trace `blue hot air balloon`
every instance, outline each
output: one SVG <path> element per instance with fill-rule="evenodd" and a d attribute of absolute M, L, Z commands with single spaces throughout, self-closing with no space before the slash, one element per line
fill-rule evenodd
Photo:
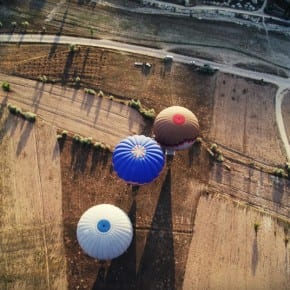
<path fill-rule="evenodd" d="M 164 154 L 161 147 L 156 141 L 149 137 L 142 135 L 134 135 L 122 140 L 115 148 L 113 154 L 113 158 L 112 160 L 114 169 L 120 178 L 130 184 L 139 185 L 149 183 L 158 177 L 164 166 L 165 162 Z"/>
<path fill-rule="evenodd" d="M 130 219 L 124 211 L 114 205 L 106 204 L 100 204 L 90 208 L 84 212 L 79 221 L 77 227 L 77 239 L 79 244 L 83 251 L 91 257 L 100 260 L 110 260 L 123 254 L 127 250 L 131 243 L 133 236 L 133 228 Z"/>

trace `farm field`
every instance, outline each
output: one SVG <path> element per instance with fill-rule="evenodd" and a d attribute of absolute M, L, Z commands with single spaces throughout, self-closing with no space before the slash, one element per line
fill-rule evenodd
<path fill-rule="evenodd" d="M 266 251 L 273 246 L 275 235 L 270 239 L 263 225 L 271 219 L 270 231 L 275 227 L 279 244 L 276 254 L 281 260 L 289 257 L 289 247 L 283 240 L 288 238 L 289 216 L 289 180 L 272 176 L 274 167 L 282 164 L 286 161 L 275 124 L 274 97 L 277 89 L 274 85 L 256 83 L 250 80 L 219 72 L 212 76 L 200 75 L 188 66 L 174 63 L 168 71 L 158 59 L 146 58 L 153 66 L 147 73 L 133 66 L 135 55 L 82 47 L 67 71 L 67 80 L 56 80 L 56 84 L 33 81 L 26 78 L 46 74 L 51 81 L 64 71 L 65 61 L 69 54 L 66 47 L 57 47 L 53 57 L 49 58 L 50 46 L 39 48 L 33 59 L 27 52 L 35 47 L 22 45 L 16 50 L 26 52 L 26 58 L 12 60 L 4 51 L 13 47 L 1 47 L 6 73 L 26 77 L 22 78 L 1 74 L 1 81 L 8 80 L 11 84 L 11 90 L 7 95 L 2 94 L 2 104 L 10 102 L 38 114 L 41 124 L 43 119 L 53 126 L 86 136 L 90 136 L 113 147 L 119 140 L 133 132 L 150 134 L 152 124 L 144 121 L 138 112 L 119 102 L 129 100 L 135 96 L 147 107 L 153 108 L 158 112 L 167 106 L 178 104 L 189 108 L 196 113 L 200 121 L 203 143 L 183 152 L 179 152 L 163 171 L 160 177 L 150 185 L 141 186 L 136 194 L 112 172 L 110 152 L 76 144 L 69 136 L 59 142 L 62 190 L 61 202 L 64 232 L 63 238 L 66 256 L 68 288 L 118 289 L 187 289 L 187 285 L 201 285 L 204 280 L 196 281 L 193 274 L 196 266 L 194 259 L 197 255 L 206 261 L 211 254 L 196 248 L 196 244 L 203 243 L 206 236 L 215 249 L 225 254 L 223 260 L 215 256 L 221 267 L 220 276 L 210 276 L 209 285 L 221 285 L 222 278 L 234 262 L 232 258 L 233 245 L 237 245 L 249 253 L 246 259 L 242 250 L 236 256 L 239 262 L 234 269 L 240 273 L 237 279 L 246 278 L 245 283 L 256 285 L 265 271 L 276 271 L 272 255 L 266 256 Z M 77 243 L 75 232 L 78 219 L 87 208 L 99 203 L 110 203 L 118 205 L 128 213 L 134 225 L 134 240 L 128 251 L 109 265 L 96 262 L 84 255 Z M 82 78 L 85 86 L 103 90 L 107 94 L 116 96 L 116 100 L 85 95 L 82 86 L 76 90 L 72 87 L 60 86 L 63 82 L 71 86 L 71 78 L 74 72 L 78 73 L 83 62 Z M 238 236 L 240 232 L 234 232 L 233 223 L 237 223 L 237 229 L 247 229 L 249 242 L 245 247 L 242 239 L 233 243 L 224 241 L 222 237 L 231 235 Z M 210 157 L 207 150 L 214 141 L 221 148 L 225 159 L 224 163 L 218 163 Z M 78 118 L 88 121 L 95 118 L 97 108 L 104 108 L 105 117 L 98 119 L 98 130 L 93 126 L 82 126 Z M 108 112 L 118 111 L 123 117 L 125 130 L 118 129 L 121 121 L 110 131 L 105 126 L 114 127 L 112 119 L 107 117 Z M 277 271 L 277 280 L 283 288 L 287 280 L 287 272 Z M 253 255 L 251 251 L 252 242 L 255 238 L 254 224 L 259 219 L 260 226 Z M 211 226 L 203 226 L 211 217 L 223 234 L 219 235 Z M 132 117 L 137 127 L 127 127 Z M 228 223 L 221 222 L 214 215 L 222 216 Z M 73 114 L 78 117 L 75 121 L 65 117 Z M 206 273 L 215 273 L 214 264 Z M 88 60 L 97 58 L 97 63 L 86 61 L 86 51 Z M 265 282 L 265 289 L 271 289 L 271 284 Z M 271 141 L 271 153 L 266 145 Z M 287 108 L 287 101 L 283 104 L 284 112 Z M 232 270 L 232 275 L 237 276 L 237 272 Z M 56 132 L 54 128 L 54 139 L 56 143 Z M 248 260 L 254 255 L 254 261 Z M 242 207 L 235 207 L 240 202 Z"/>
<path fill-rule="evenodd" d="M 55 85 L 45 84 L 38 82 L 0 74 L 0 79 L 8 81 L 14 89 L 6 95 L 0 97 L 1 102 L 11 103 L 18 106 L 26 111 L 32 111 L 42 118 L 54 125 L 60 129 L 67 130 L 71 133 L 78 133 L 87 137 L 91 137 L 96 141 L 102 141 L 106 140 L 106 144 L 112 147 L 117 142 L 124 136 L 132 134 L 139 134 L 144 130 L 145 124 L 139 113 L 135 110 L 125 105 L 111 101 L 107 98 L 95 97 L 84 93 L 83 90 L 76 90 Z"/>
<path fill-rule="evenodd" d="M 8 92 L 0 91 L 1 115 L 0 140 L 1 167 L 0 201 L 0 289 L 112 289 L 129 290 L 262 289 L 288 290 L 290 265 L 289 235 L 290 231 L 290 176 L 278 177 L 274 173 L 277 168 L 285 168 L 286 157 L 276 124 L 275 97 L 278 88 L 272 84 L 248 79 L 218 71 L 212 75 L 201 74 L 192 66 L 174 62 L 169 66 L 159 59 L 106 49 L 81 46 L 73 52 L 63 45 L 4 44 L 0 43 L 0 83 L 8 81 L 12 89 Z M 45 25 L 47 33 L 53 33 L 100 37 L 161 47 L 170 50 L 186 49 L 188 54 L 202 56 L 235 65 L 249 63 L 266 62 L 273 71 L 289 73 L 288 39 L 279 34 L 268 34 L 263 30 L 233 25 L 172 17 L 137 14 L 100 5 L 93 9 L 81 1 L 22 1 L 21 8 L 10 7 L 9 13 L 0 6 L 0 15 L 6 15 L 0 32 L 7 32 L 7 23 L 26 16 L 30 23 L 27 33 L 38 32 Z M 145 109 L 154 109 L 156 113 L 171 105 L 180 105 L 192 110 L 199 119 L 201 143 L 195 143 L 190 149 L 179 152 L 167 163 L 161 174 L 154 182 L 134 189 L 118 178 L 112 167 L 112 152 L 108 150 L 76 142 L 72 137 L 76 134 L 101 142 L 111 149 L 122 139 L 133 134 L 152 135 L 152 121 L 144 119 L 140 113 L 126 104 L 132 99 L 139 100 Z M 76 239 L 77 222 L 86 209 L 100 203 L 112 203 L 127 212 L 134 226 L 134 236 L 132 244 L 124 255 L 108 263 L 93 260 L 83 253 Z M 9 102 L 37 115 L 36 123 L 32 124 L 19 117 L 9 115 L 6 106 Z M 287 135 L 290 140 L 290 93 L 282 102 L 282 113 Z M 210 153 L 213 143 L 221 150 L 224 161 L 219 163 Z M 64 130 L 69 131 L 67 136 L 57 140 L 57 135 Z M 136 66 L 134 62 L 148 62 L 152 67 Z M 85 88 L 95 89 L 96 95 L 85 94 Z M 100 90 L 104 93 L 103 98 L 97 94 Z M 22 32 L 18 25 L 14 32 Z"/>
<path fill-rule="evenodd" d="M 278 136 L 279 134 L 275 122 L 275 95 L 277 88 L 271 84 L 257 86 L 253 81 L 244 79 L 234 76 L 227 76 L 224 78 L 221 74 L 217 79 L 214 99 L 215 103 L 212 126 L 211 125 L 210 139 L 214 140 L 218 143 L 228 148 L 235 150 L 260 161 L 275 163 L 282 163 L 286 160 L 283 154 L 283 148 Z M 274 152 L 268 148 L 275 148 Z"/>
<path fill-rule="evenodd" d="M 222 195 L 218 195 L 212 196 L 203 196 L 200 198 L 195 221 L 195 226 L 188 255 L 183 287 L 184 290 L 193 289 L 288 289 L 289 283 L 289 249 L 287 245 L 288 237 L 288 228 L 287 223 L 280 222 L 270 215 L 253 210 L 249 206 L 233 201 Z"/>
<path fill-rule="evenodd" d="M 56 132 L 55 128 L 43 122 L 37 122 L 35 125 L 16 117 L 7 114 L 7 110 L 1 108 L 1 142 L 0 146 L 1 160 L 0 213 L 0 289 L 65 289 L 67 285 L 65 250 L 63 240 L 62 199 L 59 151 L 55 137 Z"/>
<path fill-rule="evenodd" d="M 12 32 L 10 22 L 15 21 L 20 24 L 25 19 L 31 24 L 26 28 L 26 33 L 40 33 L 45 26 L 45 33 L 72 35 L 87 37 L 112 39 L 137 44 L 170 49 L 187 46 L 188 50 L 193 54 L 200 52 L 200 47 L 204 47 L 207 52 L 202 51 L 202 55 L 217 59 L 216 49 L 220 49 L 218 58 L 223 61 L 230 55 L 233 59 L 232 64 L 243 63 L 253 63 L 259 65 L 259 61 L 273 65 L 278 69 L 286 70 L 289 75 L 290 60 L 288 50 L 289 37 L 279 33 L 267 32 L 261 22 L 259 27 L 240 25 L 233 23 L 175 16 L 142 14 L 136 10 L 128 11 L 107 6 L 104 0 L 93 8 L 88 1 L 77 1 L 36 0 L 34 1 L 22 1 L 8 7 L 0 8 L 0 16 L 3 23 L 2 32 Z M 13 32 L 23 32 L 23 26 L 17 25 Z M 127 5 L 138 6 L 138 2 L 124 1 Z"/>

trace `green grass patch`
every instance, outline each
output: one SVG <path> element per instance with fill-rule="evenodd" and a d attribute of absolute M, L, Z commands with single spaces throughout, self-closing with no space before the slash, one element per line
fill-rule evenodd
<path fill-rule="evenodd" d="M 10 86 L 9 82 L 5 81 L 2 83 L 2 89 L 7 92 L 11 91 L 10 90 Z"/>

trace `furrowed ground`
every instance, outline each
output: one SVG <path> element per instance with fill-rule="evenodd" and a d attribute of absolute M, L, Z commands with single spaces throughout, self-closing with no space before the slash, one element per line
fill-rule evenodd
<path fill-rule="evenodd" d="M 89 1 L 74 0 L 68 1 L 49 0 L 45 1 L 38 0 L 32 1 L 19 1 L 10 5 L 0 6 L 0 15 L 3 26 L 0 32 L 24 32 L 21 23 L 25 20 L 29 22 L 29 26 L 24 30 L 28 33 L 41 33 L 45 27 L 44 33 L 72 35 L 86 37 L 111 39 L 155 47 L 178 50 L 186 50 L 189 55 L 198 56 L 202 58 L 232 63 L 233 65 L 246 66 L 254 70 L 263 68 L 272 72 L 276 70 L 280 75 L 289 75 L 290 60 L 288 51 L 289 41 L 288 36 L 281 33 L 268 32 L 261 22 L 259 27 L 244 25 L 239 25 L 235 23 L 185 17 L 142 13 L 138 10 L 127 11 L 123 9 L 118 9 L 108 6 L 102 1 L 95 6 Z M 140 5 L 135 1 L 123 1 L 134 9 Z M 12 30 L 11 22 L 17 22 L 16 28 Z"/>
<path fill-rule="evenodd" d="M 43 122 L 33 124 L 11 115 L 7 117 L 7 108 L 1 108 L 1 141 L 0 146 L 1 158 L 0 213 L 1 211 L 0 224 L 0 289 L 63 289 L 67 288 L 66 267 L 66 262 L 64 253 L 61 196 L 61 186 L 59 152 L 55 137 L 55 129 Z"/>
<path fill-rule="evenodd" d="M 197 116 L 200 122 L 202 143 L 175 155 L 172 162 L 168 162 L 159 178 L 151 184 L 140 187 L 137 192 L 120 180 L 112 170 L 110 152 L 76 143 L 70 137 L 60 140 L 62 189 L 62 205 L 68 280 L 68 289 L 153 289 L 195 289 L 195 285 L 225 288 L 232 283 L 230 278 L 227 285 L 222 283 L 232 267 L 230 274 L 248 285 L 260 285 L 263 273 L 271 273 L 274 278 L 272 282 L 263 281 L 264 289 L 270 289 L 274 285 L 282 288 L 288 283 L 289 255 L 289 197 L 290 187 L 289 180 L 272 175 L 275 166 L 284 166 L 286 159 L 276 126 L 274 100 L 277 88 L 271 84 L 260 83 L 219 72 L 212 76 L 199 74 L 191 66 L 174 63 L 169 67 L 157 59 L 95 48 L 81 47 L 79 52 L 72 56 L 66 47 L 42 46 L 33 57 L 27 52 L 35 46 L 20 45 L 16 48 L 2 45 L 0 52 L 4 64 L 0 66 L 3 72 L 29 78 L 46 75 L 50 81 L 55 79 L 55 84 L 38 82 L 33 82 L 35 90 L 28 90 L 24 79 L 20 79 L 1 74 L 1 81 L 11 80 L 11 92 L 2 96 L 2 103 L 15 102 L 27 110 L 36 111 L 46 120 L 61 128 L 64 121 L 56 117 L 70 111 L 76 94 L 79 106 L 76 115 L 85 118 L 87 109 L 93 119 L 96 115 L 90 108 L 100 107 L 98 96 L 93 96 L 85 109 L 80 104 L 88 98 L 83 93 L 84 86 L 102 90 L 107 94 L 116 97 L 111 101 L 102 99 L 112 105 L 106 107 L 109 114 L 115 105 L 130 112 L 128 106 L 115 101 L 137 99 L 148 108 L 153 108 L 157 112 L 170 105 L 180 105 L 191 109 Z M 123 208 L 129 215 L 134 226 L 134 240 L 127 252 L 107 266 L 94 261 L 83 254 L 76 240 L 76 225 L 82 213 L 91 206 L 103 202 L 111 203 Z M 109 138 L 104 129 L 111 122 L 108 117 L 102 126 L 102 120 L 98 120 L 99 127 L 94 134 L 104 143 L 114 146 L 118 140 Z M 56 90 L 60 106 L 48 114 L 41 113 L 43 102 L 51 99 Z M 143 121 L 135 110 L 125 116 L 129 119 L 134 115 L 143 125 L 134 130 L 138 134 L 145 131 L 149 136 L 153 123 Z M 224 155 L 225 161 L 220 163 L 210 157 L 208 149 L 215 142 Z M 58 85 L 73 85 L 71 79 L 78 74 L 82 80 L 79 90 Z M 134 61 L 147 61 L 153 65 L 149 71 L 134 66 Z M 9 51 L 21 54 L 25 51 L 28 56 L 15 60 L 9 55 Z M 198 277 L 195 257 L 205 261 Z M 67 119 L 66 130 L 75 133 L 74 124 Z M 90 126 L 90 131 L 77 132 L 86 136 L 96 129 Z M 282 106 L 287 115 L 287 100 Z M 115 131 L 121 137 L 122 133 L 116 125 Z M 256 236 L 255 223 L 259 224 Z M 276 266 L 276 256 L 279 262 L 280 267 Z"/>

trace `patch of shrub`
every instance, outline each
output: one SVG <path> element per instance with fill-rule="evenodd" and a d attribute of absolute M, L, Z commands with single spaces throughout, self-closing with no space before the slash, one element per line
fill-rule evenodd
<path fill-rule="evenodd" d="M 99 97 L 104 97 L 104 95 L 103 91 L 100 90 L 97 95 Z"/>
<path fill-rule="evenodd" d="M 81 136 L 77 134 L 76 133 L 73 137 L 73 141 L 78 142 L 81 140 Z"/>
<path fill-rule="evenodd" d="M 23 21 L 21 24 L 25 29 L 29 26 L 29 22 L 27 21 Z"/>
<path fill-rule="evenodd" d="M 7 107 L 10 113 L 17 115 L 15 114 L 17 114 L 17 110 L 18 108 L 16 106 L 9 103 L 8 102 Z"/>
<path fill-rule="evenodd" d="M 225 159 L 221 150 L 219 148 L 218 150 L 218 145 L 216 143 L 212 143 L 209 149 L 208 150 L 208 151 L 213 158 L 215 158 L 215 160 L 219 162 L 223 162 Z"/>
<path fill-rule="evenodd" d="M 259 222 L 255 222 L 254 224 L 254 228 L 256 235 L 260 227 L 260 223 Z"/>
<path fill-rule="evenodd" d="M 252 160 L 249 164 L 250 167 L 254 168 L 255 166 L 255 162 L 253 161 Z"/>
<path fill-rule="evenodd" d="M 63 130 L 61 134 L 63 137 L 67 136 L 68 135 L 68 131 L 64 130 Z"/>
<path fill-rule="evenodd" d="M 25 112 L 21 114 L 23 115 L 22 116 L 28 121 L 31 122 L 35 122 L 36 120 L 36 114 L 35 114 L 31 112 Z"/>
<path fill-rule="evenodd" d="M 81 78 L 78 76 L 74 78 L 74 82 L 77 84 L 79 84 L 81 82 Z"/>
<path fill-rule="evenodd" d="M 86 88 L 85 87 L 84 92 L 87 94 L 92 95 L 96 95 L 96 93 L 94 89 Z"/>
<path fill-rule="evenodd" d="M 154 109 L 150 109 L 146 110 L 147 109 L 141 109 L 140 112 L 144 118 L 151 120 L 155 119 L 156 114 Z"/>
<path fill-rule="evenodd" d="M 93 145 L 95 149 L 99 149 L 106 150 L 110 151 L 111 150 L 110 146 L 104 144 L 100 142 L 95 142 Z"/>
<path fill-rule="evenodd" d="M 7 92 L 11 91 L 10 90 L 10 86 L 9 82 L 5 81 L 2 83 L 2 89 Z"/>
<path fill-rule="evenodd" d="M 95 149 L 99 149 L 102 148 L 102 144 L 99 142 L 95 142 L 94 145 L 93 145 Z"/>
<path fill-rule="evenodd" d="M 215 153 L 217 152 L 218 145 L 216 143 L 212 143 L 210 147 L 210 150 Z"/>
<path fill-rule="evenodd" d="M 78 45 L 74 44 L 69 44 L 69 51 L 70 53 L 74 53 L 80 50 L 80 47 Z"/>
<path fill-rule="evenodd" d="M 128 106 L 129 106 L 138 110 L 142 109 L 141 108 L 141 104 L 140 100 L 137 100 L 133 99 L 129 101 Z"/>
<path fill-rule="evenodd" d="M 45 83 L 49 80 L 48 79 L 46 75 L 40 75 L 39 77 L 38 75 L 38 80 L 44 83 Z"/>
<path fill-rule="evenodd" d="M 218 162 L 224 162 L 224 157 L 222 153 L 220 151 L 218 154 L 217 152 L 216 159 Z"/>
<path fill-rule="evenodd" d="M 195 139 L 195 143 L 202 143 L 203 139 L 202 141 L 202 137 L 198 137 Z"/>
<path fill-rule="evenodd" d="M 12 21 L 11 24 L 11 25 L 14 29 L 15 27 L 16 29 L 17 23 L 16 21 Z"/>
<path fill-rule="evenodd" d="M 81 139 L 81 143 L 84 145 L 91 145 L 92 143 L 92 137 L 84 137 Z"/>
<path fill-rule="evenodd" d="M 284 169 L 280 168 L 276 168 L 273 170 L 273 174 L 276 176 L 280 177 L 284 177 L 285 175 Z"/>

